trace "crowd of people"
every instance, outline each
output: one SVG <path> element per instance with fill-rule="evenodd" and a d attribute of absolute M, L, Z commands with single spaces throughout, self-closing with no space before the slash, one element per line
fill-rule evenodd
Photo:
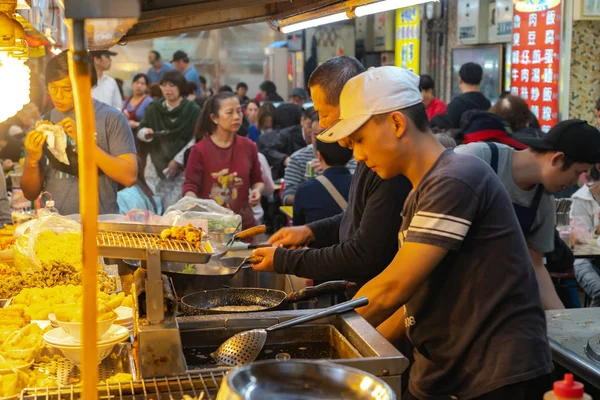
<path fill-rule="evenodd" d="M 253 268 L 317 280 L 346 279 L 360 283 L 359 294 L 369 297 L 369 305 L 357 311 L 394 344 L 406 337 L 415 351 L 406 398 L 539 398 L 548 387 L 552 368 L 543 309 L 565 308 L 550 278 L 550 271 L 572 269 L 594 305 L 600 304 L 600 270 L 593 260 L 576 260 L 556 230 L 553 194 L 573 193 L 572 217 L 580 219 L 589 233 L 600 233 L 600 170 L 600 131 L 583 120 L 564 120 L 544 134 L 524 99 L 504 94 L 494 105 L 479 91 L 484 70 L 476 63 L 467 63 L 459 69 L 460 94 L 447 105 L 435 95 L 434 79 L 391 66 L 366 70 L 357 59 L 341 55 L 318 65 L 307 82 L 310 94 L 297 87 L 285 102 L 273 82 L 265 81 L 252 99 L 244 82 L 210 91 L 184 51 L 177 51 L 167 63 L 156 50 L 148 53 L 149 71 L 133 76 L 131 96 L 124 97 L 117 81 L 108 75 L 115 52 L 101 51 L 90 54 L 96 130 L 100 210 L 101 214 L 126 213 L 136 208 L 160 214 L 184 196 L 209 199 L 241 215 L 243 229 L 271 220 L 269 203 L 293 206 L 293 226 L 276 231 L 269 241 L 273 246 L 253 251 L 264 259 Z M 61 215 L 79 213 L 77 142 L 73 92 L 66 52 L 50 59 L 44 74 L 53 108 L 43 114 L 31 104 L 0 129 L 0 156 L 6 173 L 24 156 L 20 186 L 26 198 L 34 201 L 43 191 L 50 192 Z M 66 163 L 50 150 L 44 134 L 33 127 L 40 118 L 62 127 L 67 135 Z M 4 177 L 0 171 L 0 221 L 11 218 Z M 600 99 L 593 109 L 600 127 Z M 278 199 L 273 198 L 277 181 L 282 183 Z M 577 186 L 582 176 L 588 184 Z"/>

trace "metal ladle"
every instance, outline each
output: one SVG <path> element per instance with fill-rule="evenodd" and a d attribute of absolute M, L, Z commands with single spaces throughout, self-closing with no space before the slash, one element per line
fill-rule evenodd
<path fill-rule="evenodd" d="M 308 322 L 345 312 L 367 305 L 368 301 L 367 297 L 361 297 L 356 299 L 338 304 L 333 306 L 274 325 L 265 329 L 255 329 L 241 332 L 233 336 L 222 344 L 211 356 L 214 359 L 220 364 L 234 367 L 245 365 L 255 361 L 265 345 L 268 332 L 291 327 Z"/>

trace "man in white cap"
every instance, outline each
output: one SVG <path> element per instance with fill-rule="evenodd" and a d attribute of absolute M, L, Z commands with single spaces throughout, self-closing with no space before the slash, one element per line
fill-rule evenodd
<path fill-rule="evenodd" d="M 418 85 L 419 77 L 405 69 L 394 67 L 374 68 L 349 80 L 342 91 L 340 120 L 320 135 L 319 140 L 339 143 L 353 149 L 356 160 L 364 163 L 384 179 L 403 173 L 415 188 L 404 204 L 402 226 L 399 234 L 400 248 L 392 263 L 380 274 L 360 289 L 357 296 L 367 296 L 370 304 L 357 311 L 390 340 L 395 340 L 405 333 L 415 347 L 408 392 L 402 399 L 539 399 L 550 386 L 550 374 L 553 368 L 547 338 L 545 317 L 531 260 L 509 197 L 497 175 L 486 163 L 474 157 L 457 154 L 444 148 L 431 133 Z"/>

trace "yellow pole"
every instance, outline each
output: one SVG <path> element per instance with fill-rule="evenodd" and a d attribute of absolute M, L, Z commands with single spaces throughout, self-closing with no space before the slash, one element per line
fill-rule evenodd
<path fill-rule="evenodd" d="M 73 20 L 70 31 L 69 70 L 74 94 L 77 131 L 77 140 L 79 171 L 79 186 L 80 208 L 83 237 L 83 271 L 82 275 L 83 293 L 83 352 L 82 359 L 83 399 L 90 400 L 97 400 L 98 367 L 96 347 L 96 319 L 97 247 L 96 241 L 97 229 L 98 203 L 98 179 L 95 155 L 96 144 L 95 137 L 95 122 L 93 104 L 91 94 L 91 76 L 87 59 L 88 55 L 85 47 L 84 20 Z"/>

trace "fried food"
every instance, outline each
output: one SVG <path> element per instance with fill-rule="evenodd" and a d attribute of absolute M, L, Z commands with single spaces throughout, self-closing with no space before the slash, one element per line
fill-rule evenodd
<path fill-rule="evenodd" d="M 12 248 L 16 242 L 16 238 L 15 238 L 11 236 L 1 236 L 0 234 L 0 250 L 6 250 Z"/>
<path fill-rule="evenodd" d="M 163 230 L 160 234 L 161 239 L 165 240 L 169 239 L 174 240 L 182 240 L 188 242 L 193 248 L 198 250 L 202 249 L 201 243 L 203 236 L 203 231 L 189 224 L 185 227 L 179 226 L 173 226 L 169 228 Z"/>
<path fill-rule="evenodd" d="M 22 273 L 17 267 L 0 264 L 0 298 L 7 299 L 15 296 L 25 288 L 39 288 L 70 285 L 81 285 L 81 271 L 65 263 L 58 263 L 47 264 L 41 270 L 29 273 Z M 100 267 L 98 270 L 98 276 L 99 290 L 103 292 L 115 292 L 117 289 L 117 282 Z"/>
<path fill-rule="evenodd" d="M 3 308 L 5 309 L 0 309 L 0 328 L 11 327 L 21 328 L 29 324 L 31 320 L 25 313 L 24 310 L 15 308 L 16 309 Z"/>
<path fill-rule="evenodd" d="M 27 363 L 32 362 L 44 346 L 43 336 L 43 332 L 37 324 L 30 324 L 11 334 L 4 342 L 0 348 L 0 356 L 6 360 L 15 360 Z"/>
<path fill-rule="evenodd" d="M 65 319 L 60 319 L 65 321 L 69 318 L 77 318 L 76 314 L 82 310 L 82 302 L 83 290 L 82 286 L 67 285 L 48 288 L 42 288 L 24 289 L 17 295 L 13 299 L 8 309 L 15 308 L 20 308 L 34 320 L 44 320 L 48 319 L 48 315 L 56 311 L 69 313 Z M 101 292 L 97 292 L 97 303 L 100 311 L 104 314 L 111 312 L 123 303 L 124 293 L 114 294 L 108 294 Z M 64 311 L 63 308 L 71 308 L 73 311 Z"/>
<path fill-rule="evenodd" d="M 8 397 L 18 395 L 21 391 L 23 389 L 28 386 L 29 382 L 29 375 L 24 372 L 15 369 L 12 373 L 4 375 L 0 375 L 0 397 Z"/>
<path fill-rule="evenodd" d="M 15 231 L 15 225 L 5 225 L 4 228 L 0 229 L 0 236 L 13 236 Z"/>

